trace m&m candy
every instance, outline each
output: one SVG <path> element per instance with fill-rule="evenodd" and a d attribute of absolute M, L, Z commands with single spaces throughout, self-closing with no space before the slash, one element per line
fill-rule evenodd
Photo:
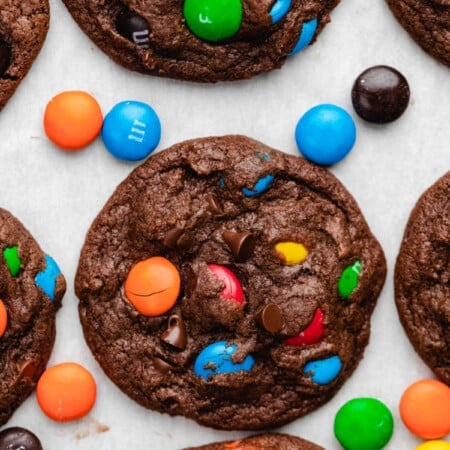
<path fill-rule="evenodd" d="M 314 107 L 307 111 L 299 120 L 295 132 L 295 137 L 298 148 L 304 157 L 317 164 L 324 165 L 329 165 L 334 164 L 340 161 L 348 154 L 355 144 L 356 136 L 356 128 L 353 120 L 349 113 L 342 108 L 332 104 L 322 104 Z"/>
<path fill-rule="evenodd" d="M 68 150 L 78 150 L 86 146 L 94 140 L 100 132 L 103 121 L 103 116 L 99 105 L 93 96 L 86 92 L 80 91 L 65 91 L 53 97 L 47 105 L 44 115 L 44 128 L 48 137 L 54 144 L 63 149 Z"/>
<path fill-rule="evenodd" d="M 417 446 L 415 450 L 450 450 L 450 442 L 439 440 L 432 440 L 434 441 L 429 441 L 421 444 Z"/>
<path fill-rule="evenodd" d="M 450 432 L 450 387 L 440 381 L 429 379 L 426 379 L 415 382 L 406 389 L 401 398 L 399 408 L 401 417 L 406 427 L 414 434 L 425 439 L 435 439 L 442 438 Z"/>
<path fill-rule="evenodd" d="M 55 421 L 62 422 L 70 421 L 78 419 L 86 415 L 92 408 L 96 399 L 96 383 L 90 372 L 80 365 L 72 362 L 66 362 L 48 368 L 39 379 L 36 390 L 36 395 L 38 403 L 42 411 L 50 418 Z"/>
<path fill-rule="evenodd" d="M 146 316 L 159 316 L 170 310 L 174 306 L 180 291 L 181 279 L 178 270 L 170 261 L 163 257 L 155 256 L 139 262 L 132 267 L 125 282 L 125 294 L 127 298 L 140 313 Z"/>
<path fill-rule="evenodd" d="M 356 398 L 349 401 L 340 408 L 335 417 L 334 426 L 334 432 L 337 439 L 345 450 L 359 450 L 364 449 L 379 450 L 386 446 L 390 439 L 393 433 L 394 423 L 392 414 L 388 408 L 380 401 L 374 398 Z"/>
<path fill-rule="evenodd" d="M 136 161 L 147 157 L 157 146 L 161 137 L 161 124 L 158 116 L 152 107 L 145 103 L 136 101 L 124 101 L 115 105 L 105 117 L 101 133 L 104 144 L 108 151 L 118 159 L 130 161 Z"/>
<path fill-rule="evenodd" d="M 7 325 L 7 320 L 8 322 L 7 315 L 7 311 L 4 303 L 1 299 L 0 301 L 0 338 L 5 333 Z"/>
<path fill-rule="evenodd" d="M 40 441 L 34 433 L 27 429 L 20 427 L 12 427 L 4 429 L 0 432 L 0 450 L 42 450 L 42 446 Z"/>
<path fill-rule="evenodd" d="M 241 25 L 243 13 L 242 0 L 185 0 L 183 10 L 184 17 L 187 25 L 194 35 L 203 40 L 215 42 L 232 37 L 237 33 Z"/>

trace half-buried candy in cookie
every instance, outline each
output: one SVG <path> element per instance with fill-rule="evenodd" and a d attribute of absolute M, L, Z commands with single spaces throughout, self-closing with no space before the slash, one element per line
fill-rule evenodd
<path fill-rule="evenodd" d="M 55 261 L 49 256 L 43 253 L 36 242 L 20 222 L 5 210 L 0 209 L 0 371 L 2 378 L 0 394 L 0 424 L 5 423 L 14 411 L 32 392 L 49 359 L 55 338 L 55 314 L 60 305 L 66 286 L 65 281 Z"/>
<path fill-rule="evenodd" d="M 0 110 L 3 108 L 29 70 L 34 60 L 42 47 L 49 25 L 49 7 L 48 0 L 0 0 Z"/>
<path fill-rule="evenodd" d="M 323 450 L 323 448 L 309 441 L 293 436 L 285 434 L 274 433 L 272 434 L 261 434 L 234 441 L 219 442 L 196 447 L 189 448 L 184 450 Z"/>
<path fill-rule="evenodd" d="M 249 78 L 257 74 L 281 67 L 288 56 L 299 52 L 312 42 L 330 20 L 330 13 L 340 0 L 310 0 L 306 2 L 299 0 L 146 0 L 138 2 L 131 0 L 63 0 L 72 15 L 79 25 L 100 48 L 118 63 L 129 69 L 150 74 L 194 81 L 210 82 Z"/>
<path fill-rule="evenodd" d="M 187 141 L 154 155 L 122 182 L 93 223 L 81 253 L 75 284 L 81 321 L 87 342 L 107 375 L 129 396 L 146 407 L 174 415 L 182 414 L 206 425 L 224 429 L 257 429 L 284 424 L 320 406 L 332 397 L 357 366 L 369 338 L 370 316 L 384 281 L 386 268 L 382 249 L 370 231 L 354 199 L 333 175 L 303 159 L 285 154 L 244 136 L 226 136 Z"/>

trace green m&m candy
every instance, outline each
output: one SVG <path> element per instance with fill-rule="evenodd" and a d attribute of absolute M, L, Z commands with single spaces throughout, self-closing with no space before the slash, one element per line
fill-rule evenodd
<path fill-rule="evenodd" d="M 344 404 L 339 410 L 336 415 L 334 423 L 334 432 L 337 439 L 345 450 L 380 450 L 386 446 L 392 436 L 394 424 L 393 417 L 389 409 L 380 401 L 374 398 L 355 398 Z"/>
<path fill-rule="evenodd" d="M 346 267 L 342 272 L 338 282 L 338 291 L 340 296 L 344 298 L 348 298 L 358 285 L 359 281 L 359 275 L 362 268 L 361 261 L 358 260 L 352 265 Z"/>
<path fill-rule="evenodd" d="M 243 12 L 242 0 L 185 0 L 183 12 L 188 28 L 199 38 L 208 41 L 215 42 L 229 38 L 236 34 L 241 25 Z"/>

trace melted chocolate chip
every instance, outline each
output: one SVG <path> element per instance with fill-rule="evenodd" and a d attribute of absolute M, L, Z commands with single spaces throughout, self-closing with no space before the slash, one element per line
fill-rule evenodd
<path fill-rule="evenodd" d="M 267 331 L 272 334 L 279 332 L 283 328 L 284 322 L 280 308 L 274 304 L 268 304 L 256 315 L 255 320 Z"/>
<path fill-rule="evenodd" d="M 181 316 L 175 314 L 170 316 L 168 322 L 168 327 L 166 331 L 161 335 L 161 339 L 168 344 L 181 350 L 185 350 L 187 342 L 186 334 L 186 330 L 184 322 Z"/>
<path fill-rule="evenodd" d="M 239 261 L 244 261 L 251 257 L 253 253 L 256 244 L 256 240 L 255 236 L 248 232 L 243 232 L 239 233 L 235 232 L 225 231 L 223 233 L 223 238 L 229 247 L 233 254 L 235 258 Z"/>
<path fill-rule="evenodd" d="M 4 42 L 0 40 L 0 76 L 1 76 L 5 73 L 8 68 L 10 64 L 11 58 L 11 51 L 9 45 Z"/>
<path fill-rule="evenodd" d="M 115 26 L 116 25 L 117 32 L 130 41 L 135 43 L 139 47 L 144 48 L 148 47 L 150 30 L 147 21 L 139 15 L 131 11 L 122 11 L 117 17 Z"/>
<path fill-rule="evenodd" d="M 163 243 L 166 247 L 173 248 L 177 247 L 178 240 L 181 236 L 183 232 L 183 228 L 181 228 L 181 227 L 177 225 L 171 229 L 167 232 L 165 237 Z"/>
<path fill-rule="evenodd" d="M 208 202 L 208 207 L 209 211 L 213 213 L 219 215 L 224 213 L 223 209 L 216 197 L 213 195 L 208 195 L 206 198 L 207 204 Z"/>
<path fill-rule="evenodd" d="M 164 374 L 168 372 L 173 370 L 174 368 L 172 365 L 162 359 L 158 357 L 153 357 L 152 361 L 155 368 L 160 372 Z"/>
<path fill-rule="evenodd" d="M 39 440 L 36 435 L 30 431 L 26 429 L 19 427 L 12 427 L 3 430 L 0 434 L 0 450 L 42 450 L 42 446 Z"/>
<path fill-rule="evenodd" d="M 386 123 L 394 121 L 402 115 L 406 108 L 409 102 L 410 92 L 408 83 L 404 76 L 394 68 L 387 66 L 374 66 L 361 73 L 354 83 L 352 90 L 352 100 L 354 108 L 358 115 L 369 122 L 378 123 Z"/>

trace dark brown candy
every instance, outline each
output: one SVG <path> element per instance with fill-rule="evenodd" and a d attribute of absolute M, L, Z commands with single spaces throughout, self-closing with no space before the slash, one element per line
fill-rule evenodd
<path fill-rule="evenodd" d="M 5 428 L 1 433 L 0 431 L 0 450 L 42 450 L 42 446 L 39 440 L 35 434 L 28 430 L 24 428 L 18 427 Z"/>
<path fill-rule="evenodd" d="M 239 232 L 223 231 L 223 238 L 229 247 L 233 254 L 235 258 L 239 261 L 244 261 L 251 257 L 253 253 L 256 244 L 256 240 L 255 236 L 248 232 Z"/>
<path fill-rule="evenodd" d="M 409 103 L 410 91 L 408 83 L 404 76 L 394 68 L 380 65 L 369 68 L 360 74 L 353 85 L 352 92 L 352 100 L 353 106 L 358 115 L 367 121 L 380 124 L 394 121 L 402 115 Z"/>
<path fill-rule="evenodd" d="M 278 333 L 282 328 L 284 324 L 284 320 L 280 309 L 277 305 L 273 304 L 268 304 L 257 314 L 255 318 L 258 323 L 267 331 L 272 334 Z"/>
<path fill-rule="evenodd" d="M 187 341 L 186 334 L 186 330 L 184 322 L 181 316 L 175 314 L 170 316 L 168 322 L 168 327 L 166 331 L 161 335 L 161 339 L 172 346 L 182 350 L 186 348 Z"/>
<path fill-rule="evenodd" d="M 0 40 L 0 76 L 1 76 L 5 73 L 8 68 L 10 64 L 11 58 L 11 54 L 10 47 L 4 42 Z"/>
<path fill-rule="evenodd" d="M 122 36 L 134 43 L 139 47 L 144 48 L 148 47 L 150 30 L 147 21 L 139 15 L 133 12 L 127 10 L 122 12 L 117 16 L 116 23 L 116 29 Z"/>

